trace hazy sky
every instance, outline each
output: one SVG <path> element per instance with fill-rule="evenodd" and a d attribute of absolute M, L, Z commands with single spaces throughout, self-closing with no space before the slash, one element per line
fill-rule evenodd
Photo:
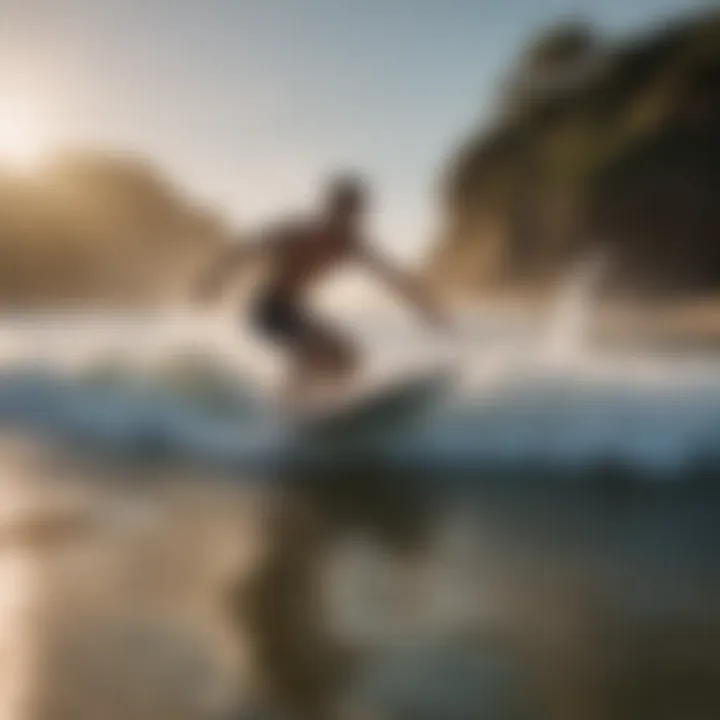
<path fill-rule="evenodd" d="M 524 41 L 537 30 L 569 16 L 590 18 L 609 31 L 627 31 L 704 3 L 683 0 L 220 0 L 0 0 L 0 112 L 14 112 L 49 145 L 77 141 L 151 155 L 194 195 L 214 203 L 238 222 L 254 222 L 312 199 L 323 172 L 339 165 L 359 167 L 377 183 L 379 231 L 403 250 L 419 247 L 430 229 L 434 183 L 446 157 L 465 132 L 491 110 L 495 85 Z"/>

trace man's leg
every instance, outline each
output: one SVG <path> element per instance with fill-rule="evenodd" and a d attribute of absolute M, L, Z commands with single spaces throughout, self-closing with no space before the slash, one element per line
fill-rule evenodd
<path fill-rule="evenodd" d="M 340 332 L 319 323 L 313 323 L 312 327 L 308 326 L 302 342 L 298 346 L 293 366 L 291 369 L 287 388 L 292 397 L 310 397 L 319 392 L 333 392 L 340 389 L 354 378 L 359 365 L 359 354 L 353 343 Z"/>

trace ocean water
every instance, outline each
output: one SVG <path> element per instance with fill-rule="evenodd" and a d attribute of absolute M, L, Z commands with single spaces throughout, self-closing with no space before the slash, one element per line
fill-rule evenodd
<path fill-rule="evenodd" d="M 592 271 L 575 274 L 541 323 L 495 309 L 474 309 L 459 317 L 457 337 L 439 342 L 390 309 L 379 317 L 352 315 L 372 375 L 398 377 L 442 364 L 452 379 L 448 392 L 415 416 L 383 420 L 331 436 L 301 434 L 272 400 L 280 360 L 227 318 L 190 317 L 177 311 L 154 317 L 17 317 L 0 323 L 0 419 L 3 466 L 0 478 L 0 658 L 0 718 L 332 718 L 565 719 L 712 718 L 720 714 L 720 574 L 715 567 L 720 544 L 717 468 L 720 463 L 720 358 L 709 354 L 661 354 L 639 347 L 620 352 L 597 346 L 592 335 Z"/>
<path fill-rule="evenodd" d="M 393 468 L 431 468 L 473 470 L 540 469 L 583 473 L 611 463 L 652 481 L 681 477 L 699 466 L 713 466 L 719 458 L 717 429 L 720 418 L 720 356 L 704 353 L 664 355 L 641 349 L 610 352 L 580 341 L 579 319 L 560 306 L 544 326 L 486 313 L 460 322 L 458 337 L 440 341 L 416 329 L 406 319 L 375 321 L 354 319 L 367 352 L 368 386 L 444 368 L 450 380 L 446 392 L 414 422 L 387 422 L 345 439 L 352 442 L 373 434 L 374 443 L 367 448 L 374 462 Z M 279 462 L 291 452 L 293 464 L 303 460 L 303 450 L 273 394 L 281 366 L 275 354 L 229 323 L 208 326 L 194 318 L 172 316 L 159 318 L 30 318 L 0 326 L 0 423 L 119 448 L 163 443 L 180 455 L 202 455 L 206 461 L 256 467 Z M 350 448 L 336 442 L 337 463 Z M 566 319 L 573 335 L 562 334 Z"/>

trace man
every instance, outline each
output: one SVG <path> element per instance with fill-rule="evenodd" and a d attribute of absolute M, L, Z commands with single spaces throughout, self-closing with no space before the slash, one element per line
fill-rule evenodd
<path fill-rule="evenodd" d="M 309 292 L 324 276 L 345 262 L 357 262 L 367 267 L 418 308 L 434 326 L 444 327 L 445 321 L 440 311 L 417 280 L 379 257 L 365 242 L 362 226 L 367 205 L 366 189 L 360 180 L 350 175 L 334 179 L 328 186 L 324 206 L 315 217 L 284 224 L 262 234 L 258 241 L 229 248 L 211 267 L 200 283 L 200 294 L 206 297 L 215 292 L 234 269 L 252 259 L 262 258 L 268 262 L 269 276 L 253 305 L 252 316 L 258 330 L 287 349 L 291 356 L 292 364 L 286 387 L 287 399 L 296 401 L 324 387 L 335 389 L 353 378 L 358 366 L 358 353 L 351 340 L 313 315 L 307 305 Z"/>

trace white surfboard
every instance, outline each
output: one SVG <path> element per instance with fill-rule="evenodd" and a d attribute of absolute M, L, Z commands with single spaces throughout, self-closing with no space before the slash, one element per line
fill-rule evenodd
<path fill-rule="evenodd" d="M 351 392 L 302 412 L 296 420 L 299 431 L 303 433 L 330 435 L 373 431 L 413 422 L 421 418 L 438 405 L 449 388 L 452 374 L 448 368 L 434 369 L 399 377 L 370 385 L 366 384 Z"/>

